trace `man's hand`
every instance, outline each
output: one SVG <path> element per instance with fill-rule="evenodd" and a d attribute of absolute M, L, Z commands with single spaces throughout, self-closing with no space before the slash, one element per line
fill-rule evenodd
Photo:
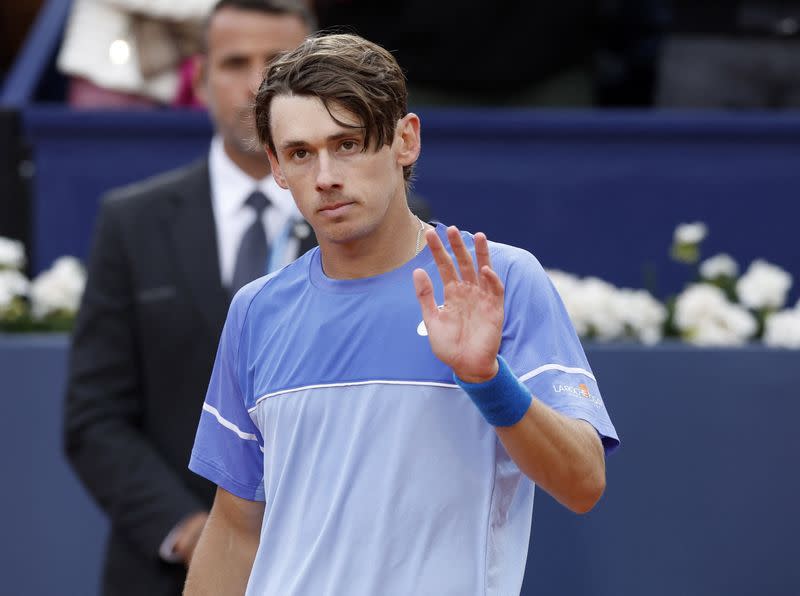
<path fill-rule="evenodd" d="M 174 547 L 174 551 L 185 565 L 188 568 L 193 554 L 208 517 L 208 512 L 198 512 L 188 517 L 182 523 Z"/>
<path fill-rule="evenodd" d="M 504 315 L 504 286 L 491 267 L 487 237 L 480 232 L 474 236 L 477 270 L 458 229 L 452 225 L 447 231 L 448 240 L 458 263 L 458 271 L 435 230 L 427 230 L 425 237 L 434 258 L 444 286 L 444 306 L 436 307 L 432 281 L 425 270 L 417 269 L 413 272 L 415 288 L 433 352 L 440 360 L 451 368 L 458 378 L 469 383 L 480 383 L 493 378 L 498 370 L 497 357 L 501 340 Z"/>

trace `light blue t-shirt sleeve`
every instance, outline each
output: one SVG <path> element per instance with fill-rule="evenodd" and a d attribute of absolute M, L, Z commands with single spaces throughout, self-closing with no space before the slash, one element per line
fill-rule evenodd
<path fill-rule="evenodd" d="M 535 257 L 526 251 L 506 247 L 502 255 L 498 255 L 505 265 L 505 271 L 500 271 L 505 285 L 505 318 L 502 343 L 500 352 L 516 375 L 530 390 L 534 397 L 558 412 L 572 418 L 586 420 L 597 430 L 607 454 L 620 445 L 617 433 L 609 417 L 596 380 L 561 299 L 543 268 Z"/>
<path fill-rule="evenodd" d="M 236 295 L 229 311 L 221 337 L 189 464 L 190 469 L 231 493 L 248 500 L 264 501 L 263 476 L 263 439 L 250 416 L 246 407 L 244 373 L 246 368 L 241 361 L 246 356 L 240 353 L 241 335 L 247 308 L 252 297 L 247 287 Z"/>

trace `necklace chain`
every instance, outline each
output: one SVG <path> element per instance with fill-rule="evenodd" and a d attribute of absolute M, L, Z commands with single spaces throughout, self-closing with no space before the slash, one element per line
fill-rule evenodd
<path fill-rule="evenodd" d="M 419 254 L 422 248 L 420 244 L 421 239 L 424 228 L 424 224 L 421 219 L 417 216 L 420 226 L 417 234 L 415 246 L 415 255 Z"/>

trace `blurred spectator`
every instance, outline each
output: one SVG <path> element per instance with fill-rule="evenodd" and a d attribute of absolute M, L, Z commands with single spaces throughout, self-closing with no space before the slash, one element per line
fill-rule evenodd
<path fill-rule="evenodd" d="M 117 108 L 171 104 L 178 98 L 182 73 L 185 81 L 187 73 L 181 71 L 185 60 L 197 51 L 201 24 L 216 0 L 75 0 L 58 60 L 58 68 L 71 78 L 67 101 L 72 107 L 93 108 Z"/>
<path fill-rule="evenodd" d="M 188 470 L 189 456 L 230 297 L 246 280 L 278 267 L 312 245 L 315 239 L 299 216 L 290 193 L 279 188 L 272 177 L 266 155 L 256 141 L 251 105 L 265 66 L 278 52 L 295 48 L 314 27 L 305 7 L 291 0 L 220 0 L 210 17 L 205 38 L 207 42 L 196 75 L 197 95 L 207 104 L 216 131 L 207 159 L 114 192 L 101 204 L 89 265 L 88 280 L 72 340 L 65 417 L 65 443 L 70 463 L 111 522 L 102 582 L 103 596 L 175 596 L 181 592 L 187 566 L 213 500 L 214 486 Z"/>
<path fill-rule="evenodd" d="M 460 0 L 377 2 L 373 0 L 316 0 L 315 7 L 322 27 L 351 30 L 385 47 L 393 52 L 407 74 L 411 105 L 463 104 L 482 105 L 586 106 L 592 104 L 592 62 L 596 43 L 595 28 L 595 0 L 575 0 L 514 2 L 507 0 L 484 2 Z"/>
<path fill-rule="evenodd" d="M 700 2 L 696 0 L 672 0 L 672 19 L 669 38 L 665 42 L 661 59 L 657 102 L 661 107 L 702 108 L 784 108 L 800 106 L 800 0 L 730 0 L 711 2 Z"/>

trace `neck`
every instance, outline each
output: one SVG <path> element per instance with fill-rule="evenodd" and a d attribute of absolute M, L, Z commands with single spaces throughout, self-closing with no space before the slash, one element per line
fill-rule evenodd
<path fill-rule="evenodd" d="M 269 161 L 265 153 L 257 152 L 243 152 L 226 141 L 224 141 L 224 150 L 226 154 L 238 168 L 253 179 L 260 180 L 268 176 L 271 172 Z"/>
<path fill-rule="evenodd" d="M 336 279 L 356 279 L 378 275 L 400 267 L 415 257 L 421 247 L 425 247 L 424 232 L 420 232 L 421 221 L 408 210 L 407 204 L 404 199 L 399 205 L 397 216 L 387 213 L 383 220 L 376 228 L 360 238 L 341 243 L 319 238 L 323 270 L 330 277 Z M 431 227 L 426 224 L 422 224 L 423 228 Z"/>

